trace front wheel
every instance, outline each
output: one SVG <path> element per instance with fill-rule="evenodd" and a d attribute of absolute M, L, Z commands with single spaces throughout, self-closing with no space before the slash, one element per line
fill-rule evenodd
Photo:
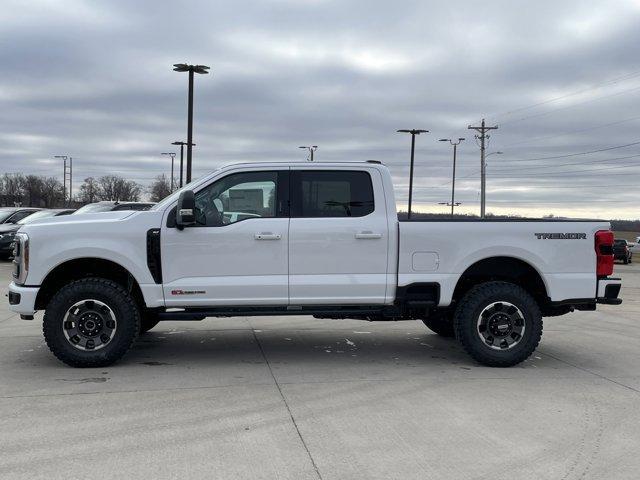
<path fill-rule="evenodd" d="M 454 316 L 454 326 L 456 337 L 470 356 L 480 363 L 491 367 L 507 367 L 515 365 L 527 359 L 537 347 L 541 338 L 543 326 L 541 312 L 534 298 L 522 288 L 514 284 L 496 281 L 477 285 L 468 292 L 459 303 Z"/>
<path fill-rule="evenodd" d="M 54 355 L 63 362 L 74 367 L 104 367 L 112 364 L 121 358 L 128 350 L 138 334 L 140 326 L 140 317 L 137 306 L 129 293 L 119 284 L 110 280 L 99 278 L 86 278 L 67 284 L 52 298 L 45 311 L 43 323 L 43 331 L 46 343 Z"/>

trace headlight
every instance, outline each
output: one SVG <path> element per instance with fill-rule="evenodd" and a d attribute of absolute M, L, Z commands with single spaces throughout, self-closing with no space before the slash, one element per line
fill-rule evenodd
<path fill-rule="evenodd" d="M 14 269 L 13 276 L 17 284 L 22 285 L 25 283 L 28 272 L 29 264 L 29 239 L 27 234 L 23 233 L 15 233 L 16 240 L 14 246 L 14 261 L 13 259 Z"/>

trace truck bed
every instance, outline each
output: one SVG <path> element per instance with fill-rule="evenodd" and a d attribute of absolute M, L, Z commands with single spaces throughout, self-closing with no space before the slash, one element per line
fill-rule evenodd
<path fill-rule="evenodd" d="M 398 286 L 422 282 L 440 284 L 440 306 L 449 305 L 459 276 L 482 259 L 494 257 L 509 257 L 525 263 L 535 269 L 542 279 L 551 300 L 557 302 L 566 300 L 595 297 L 597 287 L 594 236 L 598 230 L 607 230 L 610 226 L 606 221 L 522 219 L 518 220 L 507 219 L 501 220 L 453 219 L 441 221 L 413 220 L 399 222 Z"/>

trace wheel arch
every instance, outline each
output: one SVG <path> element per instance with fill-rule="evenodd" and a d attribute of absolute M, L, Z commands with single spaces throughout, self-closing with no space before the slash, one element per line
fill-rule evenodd
<path fill-rule="evenodd" d="M 530 293 L 541 306 L 548 304 L 550 300 L 548 293 L 548 287 L 542 274 L 530 263 L 520 258 L 509 256 L 491 256 L 477 261 L 467 267 L 458 280 L 455 286 L 452 299 L 456 302 L 472 288 L 481 283 L 492 281 L 506 281 L 518 285 Z"/>
<path fill-rule="evenodd" d="M 48 272 L 42 282 L 36 298 L 35 309 L 40 310 L 45 309 L 50 300 L 61 287 L 73 281 L 88 277 L 96 277 L 105 278 L 116 282 L 125 288 L 133 297 L 139 307 L 143 307 L 145 303 L 140 284 L 131 272 L 120 264 L 112 260 L 98 257 L 82 257 L 68 260 L 57 265 Z"/>

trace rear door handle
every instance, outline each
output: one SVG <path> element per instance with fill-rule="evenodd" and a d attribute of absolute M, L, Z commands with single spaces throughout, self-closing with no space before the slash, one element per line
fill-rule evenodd
<path fill-rule="evenodd" d="M 269 232 L 263 232 L 259 233 L 255 233 L 254 238 L 257 240 L 278 240 L 282 239 L 280 234 L 276 234 Z"/>
<path fill-rule="evenodd" d="M 378 239 L 382 238 L 382 234 L 380 233 L 376 233 L 369 231 L 364 231 L 355 234 L 355 238 L 358 239 Z"/>

